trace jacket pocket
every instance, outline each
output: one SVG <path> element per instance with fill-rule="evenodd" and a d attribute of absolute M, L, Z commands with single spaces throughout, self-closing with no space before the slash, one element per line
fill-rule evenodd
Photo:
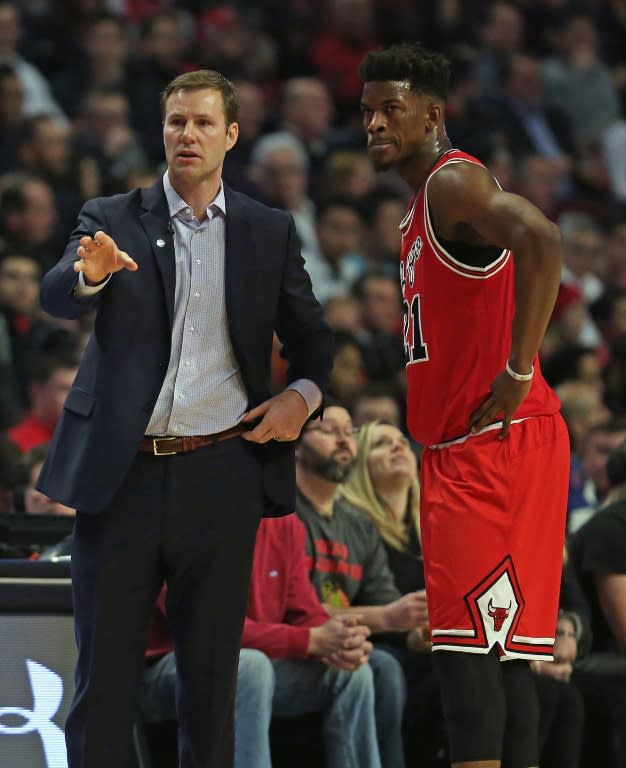
<path fill-rule="evenodd" d="M 79 389 L 71 388 L 67 396 L 64 405 L 65 409 L 73 413 L 86 417 L 92 413 L 97 399 L 92 395 Z"/>

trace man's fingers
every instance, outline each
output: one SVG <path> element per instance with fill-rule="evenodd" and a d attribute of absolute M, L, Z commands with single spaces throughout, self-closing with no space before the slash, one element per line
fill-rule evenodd
<path fill-rule="evenodd" d="M 137 263 L 126 252 L 117 250 L 116 259 L 119 263 L 121 261 L 124 266 L 131 271 L 137 271 L 138 267 Z"/>

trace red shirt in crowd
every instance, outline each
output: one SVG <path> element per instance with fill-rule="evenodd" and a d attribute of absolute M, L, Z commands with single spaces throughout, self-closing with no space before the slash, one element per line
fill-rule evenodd
<path fill-rule="evenodd" d="M 309 629 L 325 623 L 330 618 L 321 604 L 310 581 L 305 552 L 305 533 L 303 523 L 293 514 L 282 517 L 262 519 L 257 536 L 247 611 L 241 647 L 258 649 L 271 658 L 306 658 L 309 640 Z M 147 654 L 147 658 L 157 658 L 172 650 L 165 610 L 165 586 L 159 597 L 152 625 Z"/>

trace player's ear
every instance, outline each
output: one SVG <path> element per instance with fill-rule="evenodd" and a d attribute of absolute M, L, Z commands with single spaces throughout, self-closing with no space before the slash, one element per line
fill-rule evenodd
<path fill-rule="evenodd" d="M 439 124 L 442 116 L 442 109 L 440 104 L 434 102 L 430 104 L 426 113 L 426 127 L 428 131 L 432 131 L 435 126 Z"/>

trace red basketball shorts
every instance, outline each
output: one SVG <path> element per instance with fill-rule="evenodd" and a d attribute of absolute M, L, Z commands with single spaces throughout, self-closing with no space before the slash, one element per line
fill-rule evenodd
<path fill-rule="evenodd" d="M 486 654 L 496 643 L 503 658 L 552 659 L 562 567 L 569 470 L 569 437 L 560 414 L 525 419 L 511 425 L 508 438 L 498 440 L 501 425 L 492 425 L 480 433 L 424 450 L 422 462 L 421 528 L 433 650 L 443 649 Z"/>

